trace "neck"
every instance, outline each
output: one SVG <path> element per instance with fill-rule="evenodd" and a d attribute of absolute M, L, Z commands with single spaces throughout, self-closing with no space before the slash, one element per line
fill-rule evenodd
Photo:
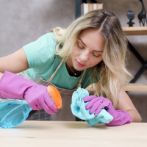
<path fill-rule="evenodd" d="M 72 76 L 79 77 L 81 75 L 82 71 L 78 71 L 71 66 L 66 63 L 66 67 L 68 71 L 68 73 Z"/>

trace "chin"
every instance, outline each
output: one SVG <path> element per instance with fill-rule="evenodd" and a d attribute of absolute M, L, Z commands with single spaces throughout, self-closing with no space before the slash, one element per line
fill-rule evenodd
<path fill-rule="evenodd" d="M 77 67 L 75 65 L 74 69 L 75 67 L 75 70 L 80 71 L 82 71 L 86 69 L 87 68 L 83 68 Z"/>

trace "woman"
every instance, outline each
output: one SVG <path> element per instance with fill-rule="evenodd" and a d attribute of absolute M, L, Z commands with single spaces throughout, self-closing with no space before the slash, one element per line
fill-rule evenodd
<path fill-rule="evenodd" d="M 92 84 L 92 89 L 94 90 L 96 97 L 90 96 L 92 97 L 85 98 L 85 102 L 89 102 L 86 108 L 92 113 L 97 114 L 100 108 L 103 108 L 107 105 L 112 107 L 108 109 L 116 111 L 121 110 L 122 119 L 127 118 L 125 122 L 120 122 L 114 125 L 119 125 L 134 121 L 140 121 L 141 118 L 138 112 L 123 88 L 127 81 L 129 76 L 129 73 L 125 67 L 126 53 L 127 48 L 125 36 L 124 35 L 119 20 L 113 13 L 103 10 L 96 10 L 90 12 L 74 21 L 67 29 L 56 28 L 51 32 L 41 37 L 37 40 L 25 46 L 21 49 L 10 55 L 0 58 L 0 69 L 1 73 L 0 90 L 0 97 L 6 98 L 23 98 L 27 100 L 31 107 L 35 110 L 44 109 L 49 114 L 53 114 L 57 112 L 57 110 L 53 102 L 47 92 L 46 87 L 29 80 L 27 80 L 13 73 L 20 73 L 38 83 L 51 83 L 60 88 L 63 93 L 64 90 L 63 103 L 63 113 L 60 114 L 66 116 L 64 112 L 69 111 L 70 98 L 73 91 L 79 85 L 83 88 L 85 88 Z M 3 72 L 5 71 L 11 71 L 9 72 Z M 69 110 L 66 110 L 67 106 Z M 106 98 L 101 98 L 103 96 Z"/>

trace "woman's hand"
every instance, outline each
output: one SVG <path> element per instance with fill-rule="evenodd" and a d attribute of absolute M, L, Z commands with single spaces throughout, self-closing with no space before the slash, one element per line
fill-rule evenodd
<path fill-rule="evenodd" d="M 97 115 L 99 114 L 102 109 L 104 109 L 108 110 L 110 106 L 111 104 L 112 106 L 112 104 L 110 100 L 101 96 L 99 97 L 92 95 L 93 96 L 88 96 L 83 99 L 86 104 L 87 102 L 86 109 L 90 111 L 89 112 L 94 114 Z"/>
<path fill-rule="evenodd" d="M 53 114 L 57 112 L 58 110 L 52 98 L 48 92 L 47 89 L 47 87 L 36 83 L 21 76 L 10 72 L 4 72 L 4 73 L 0 80 L 0 97 L 3 98 L 20 99 L 25 99 L 33 110 L 41 110 L 41 109 L 45 110 L 48 114 Z"/>
<path fill-rule="evenodd" d="M 113 107 L 112 102 L 108 99 L 101 96 L 100 97 L 94 96 L 89 96 L 84 98 L 84 102 L 86 102 L 87 103 L 86 108 L 86 109 L 90 111 L 89 112 L 94 114 L 96 115 L 100 114 L 99 113 L 102 109 L 106 109 L 108 113 L 109 112 L 113 117 L 113 120 L 108 124 L 106 125 L 111 126 L 117 126 L 132 122 L 132 119 L 129 113 L 125 111 L 121 110 L 118 110 Z"/>

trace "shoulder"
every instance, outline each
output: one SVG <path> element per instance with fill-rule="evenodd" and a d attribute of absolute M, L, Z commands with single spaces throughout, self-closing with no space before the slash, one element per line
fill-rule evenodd
<path fill-rule="evenodd" d="M 48 32 L 50 33 L 47 33 L 43 35 L 36 40 L 36 44 L 38 42 L 40 46 L 49 47 L 55 47 L 57 43 L 57 41 L 54 33 L 52 32 Z"/>
<path fill-rule="evenodd" d="M 53 32 L 48 32 L 50 33 L 47 33 L 43 35 L 36 40 L 24 46 L 23 47 L 25 53 L 29 64 L 29 67 L 33 67 L 39 65 L 43 63 L 45 63 L 53 57 L 55 56 L 56 52 L 56 48 L 57 42 L 55 36 Z"/>
<path fill-rule="evenodd" d="M 52 47 L 52 48 L 56 46 L 57 43 L 55 35 L 53 32 L 48 32 L 50 33 L 47 33 L 41 36 L 37 39 L 29 43 L 24 46 L 23 45 L 23 49 L 28 50 L 33 50 L 35 47 L 35 50 L 40 49 L 44 48 L 42 47 L 47 48 Z"/>
<path fill-rule="evenodd" d="M 45 43 L 50 43 L 48 42 L 53 43 L 57 43 L 56 37 L 54 32 L 51 32 L 47 33 L 43 35 L 40 37 L 38 38 L 41 40 L 47 42 Z"/>

